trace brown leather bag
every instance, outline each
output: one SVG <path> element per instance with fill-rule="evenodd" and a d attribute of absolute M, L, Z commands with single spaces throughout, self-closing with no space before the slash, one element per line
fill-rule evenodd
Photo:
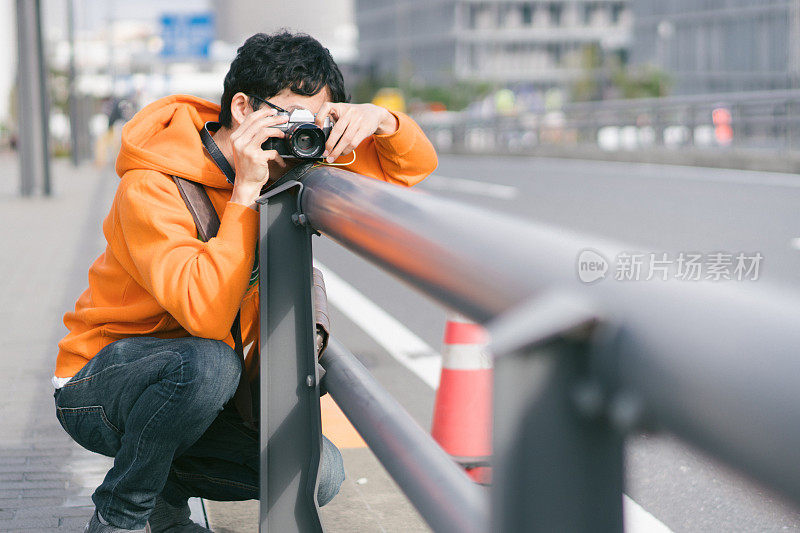
<path fill-rule="evenodd" d="M 220 220 L 205 189 L 201 184 L 176 176 L 171 176 L 177 187 L 194 220 L 198 233 L 198 238 L 205 242 L 216 236 L 220 225 Z M 240 323 L 240 313 L 237 312 L 231 329 L 236 351 L 243 369 L 238 386 L 233 398 L 235 406 L 245 424 L 252 429 L 257 430 L 258 424 L 253 418 L 252 399 L 250 384 L 246 378 L 244 370 L 245 366 Z M 327 307 L 327 299 L 322 272 L 314 267 L 313 272 L 313 294 L 316 324 L 316 346 L 317 356 L 321 355 L 327 346 L 330 329 L 330 325 Z M 323 375 L 324 371 L 318 363 L 318 369 Z"/>

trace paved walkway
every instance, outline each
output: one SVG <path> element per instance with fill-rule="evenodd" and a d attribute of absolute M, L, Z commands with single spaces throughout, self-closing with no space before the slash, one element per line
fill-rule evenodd
<path fill-rule="evenodd" d="M 56 344 L 66 331 L 60 317 L 70 308 L 85 285 L 88 266 L 103 245 L 100 223 L 116 182 L 114 176 L 103 175 L 89 166 L 74 170 L 65 160 L 54 163 L 54 195 L 50 198 L 17 198 L 18 165 L 13 154 L 1 154 L 0 164 L 4 170 L 0 186 L 0 254 L 0 418 L 0 531 L 81 531 L 93 509 L 90 496 L 112 464 L 112 459 L 86 451 L 72 441 L 56 421 L 50 378 L 54 372 Z"/>
<path fill-rule="evenodd" d="M 100 171 L 88 164 L 76 169 L 61 159 L 53 164 L 54 195 L 50 198 L 21 198 L 17 196 L 18 170 L 15 154 L 0 154 L 0 164 L 3 169 L 0 185 L 0 399 L 0 531 L 81 531 L 94 508 L 90 496 L 114 461 L 85 450 L 71 440 L 56 421 L 50 379 L 54 372 L 56 343 L 66 332 L 61 320 L 85 286 L 88 267 L 106 245 L 100 227 L 119 181 L 110 170 Z M 321 511 L 327 531 L 428 531 L 425 525 L 331 401 L 324 402 L 324 432 L 343 449 L 347 479 L 338 497 Z M 258 520 L 257 502 L 205 502 L 212 528 L 220 533 L 256 532 Z"/>

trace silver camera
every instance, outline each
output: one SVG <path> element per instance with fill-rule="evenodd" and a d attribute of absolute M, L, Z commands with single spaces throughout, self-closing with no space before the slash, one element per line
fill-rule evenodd
<path fill-rule="evenodd" d="M 333 126 L 333 121 L 327 116 L 322 127 L 315 124 L 315 115 L 307 109 L 297 109 L 290 112 L 278 112 L 275 116 L 288 116 L 288 122 L 274 126 L 274 127 L 285 132 L 284 138 L 269 138 L 260 146 L 264 150 L 276 150 L 283 158 L 293 158 L 311 160 L 321 160 L 327 140 Z"/>

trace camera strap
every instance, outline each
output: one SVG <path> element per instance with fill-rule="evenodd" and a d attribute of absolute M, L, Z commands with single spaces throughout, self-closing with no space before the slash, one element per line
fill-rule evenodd
<path fill-rule="evenodd" d="M 200 131 L 200 138 L 206 150 L 219 169 L 224 173 L 229 183 L 233 185 L 235 177 L 235 171 L 224 156 L 212 136 L 221 126 L 219 122 L 211 121 L 207 121 Z"/>

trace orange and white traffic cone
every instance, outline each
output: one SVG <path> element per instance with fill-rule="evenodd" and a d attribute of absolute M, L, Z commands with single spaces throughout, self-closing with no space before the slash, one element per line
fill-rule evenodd
<path fill-rule="evenodd" d="M 445 331 L 440 383 L 436 394 L 431 434 L 441 447 L 465 468 L 469 476 L 478 483 L 487 484 L 491 482 L 491 470 L 488 465 L 491 454 L 491 438 L 492 388 L 493 374 L 491 358 L 487 351 L 488 335 L 483 327 L 459 315 L 448 315 Z"/>

